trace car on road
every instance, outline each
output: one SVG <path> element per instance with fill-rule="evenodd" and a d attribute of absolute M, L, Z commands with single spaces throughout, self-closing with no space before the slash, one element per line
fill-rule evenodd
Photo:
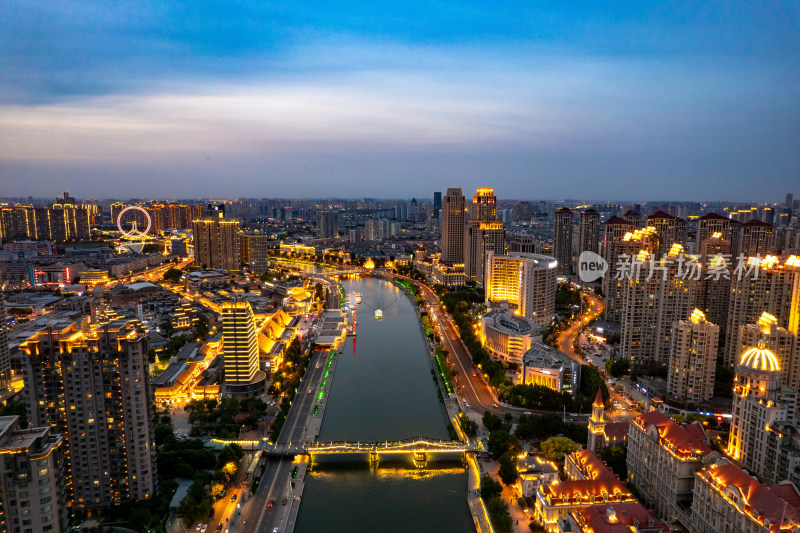
<path fill-rule="evenodd" d="M 532 415 L 532 412 L 530 411 L 524 411 L 523 414 L 526 415 Z"/>
<path fill-rule="evenodd" d="M 499 407 L 498 404 L 494 403 L 493 404 L 492 406 L 495 408 L 498 408 Z"/>
<path fill-rule="evenodd" d="M 231 497 L 230 501 L 233 502 L 235 502 L 237 498 L 237 495 L 235 494 L 234 493 Z"/>
<path fill-rule="evenodd" d="M 278 527 L 275 527 L 272 532 L 273 533 L 278 533 L 279 531 Z"/>
<path fill-rule="evenodd" d="M 274 507 L 273 506 L 275 502 L 273 501 L 275 500 L 270 500 L 268 504 L 268 508 Z"/>
<path fill-rule="evenodd" d="M 310 387 L 307 392 L 309 393 L 307 394 L 311 394 L 312 393 L 312 389 Z"/>
<path fill-rule="evenodd" d="M 200 529 L 200 533 L 204 533 L 207 531 L 208 525 L 207 523 L 203 523 Z"/>
<path fill-rule="evenodd" d="M 222 530 L 222 526 L 223 528 L 222 524 L 218 524 L 216 528 L 216 532 L 221 532 Z"/>
<path fill-rule="evenodd" d="M 287 500 L 285 497 L 282 501 L 282 505 L 286 505 L 287 504 Z"/>

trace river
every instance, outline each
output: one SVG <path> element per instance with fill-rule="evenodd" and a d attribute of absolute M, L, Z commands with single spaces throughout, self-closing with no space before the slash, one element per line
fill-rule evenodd
<path fill-rule="evenodd" d="M 348 337 L 344 351 L 338 362 L 319 437 L 320 441 L 349 440 L 397 440 L 420 436 L 448 440 L 446 412 L 438 398 L 424 341 L 413 305 L 401 291 L 390 283 L 374 278 L 342 281 L 345 293 L 361 292 L 363 302 L 358 307 L 358 324 L 356 341 Z M 370 468 L 366 458 L 345 462 L 329 459 L 315 463 L 307 476 L 302 503 L 295 531 L 299 533 L 323 532 L 475 532 L 466 499 L 467 474 L 460 461 L 430 462 L 423 468 L 417 468 L 409 456 L 391 461 L 382 457 L 377 467 Z M 373 314 L 377 308 L 383 310 L 383 320 L 376 320 Z"/>

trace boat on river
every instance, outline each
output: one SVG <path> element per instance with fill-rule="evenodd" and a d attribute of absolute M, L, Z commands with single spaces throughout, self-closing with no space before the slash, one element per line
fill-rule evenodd
<path fill-rule="evenodd" d="M 383 314 L 382 310 L 379 309 L 375 311 L 375 317 L 377 320 L 381 320 L 383 318 Z"/>

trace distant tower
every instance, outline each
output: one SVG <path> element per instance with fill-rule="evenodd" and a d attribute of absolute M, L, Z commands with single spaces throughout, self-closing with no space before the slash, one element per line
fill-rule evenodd
<path fill-rule="evenodd" d="M 433 216 L 438 219 L 439 218 L 442 205 L 442 195 L 441 191 L 435 191 L 433 198 Z"/>
<path fill-rule="evenodd" d="M 318 237 L 327 239 L 336 238 L 338 235 L 338 211 L 332 210 L 328 210 L 326 211 L 318 211 L 316 220 L 317 224 L 316 228 Z"/>
<path fill-rule="evenodd" d="M 558 274 L 564 276 L 569 276 L 572 272 L 573 213 L 565 207 L 559 210 L 555 213 L 554 236 L 554 254 L 558 262 Z"/>
<path fill-rule="evenodd" d="M 625 235 L 633 235 L 636 227 L 633 223 L 627 220 L 614 216 L 607 220 L 605 227 L 603 245 L 603 256 L 608 264 L 608 270 L 605 274 L 602 282 L 603 292 L 606 296 L 605 319 L 611 322 L 621 322 L 622 290 L 622 279 L 616 274 L 620 263 L 620 255 L 625 248 Z"/>
<path fill-rule="evenodd" d="M 604 446 L 606 421 L 604 419 L 604 405 L 601 391 L 599 388 L 597 394 L 592 406 L 592 414 L 590 420 L 589 418 L 587 449 L 599 456 Z"/>
<path fill-rule="evenodd" d="M 6 389 L 10 386 L 11 374 L 10 353 L 8 343 L 8 334 L 5 325 L 5 311 L 3 299 L 4 295 L 2 289 L 0 289 L 0 389 Z"/>
<path fill-rule="evenodd" d="M 590 251 L 595 253 L 599 253 L 599 235 L 600 215 L 595 210 L 590 208 L 580 213 L 579 218 L 579 245 L 578 252 L 579 254 L 585 251 Z"/>
<path fill-rule="evenodd" d="M 441 227 L 441 262 L 449 264 L 464 264 L 465 210 L 465 199 L 460 188 L 448 188 L 446 195 L 443 200 Z"/>

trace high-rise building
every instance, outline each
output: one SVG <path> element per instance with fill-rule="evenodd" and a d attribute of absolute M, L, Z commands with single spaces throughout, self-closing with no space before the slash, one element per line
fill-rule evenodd
<path fill-rule="evenodd" d="M 0 531 L 11 533 L 21 533 L 46 532 L 59 533 L 67 531 L 68 523 L 62 436 L 51 432 L 50 426 L 19 429 L 19 416 L 1 416 L 0 421 L 0 454 L 4 458 L 0 463 L 0 477 L 3 481 L 0 493 Z"/>
<path fill-rule="evenodd" d="M 271 236 L 264 234 L 249 234 L 243 233 L 239 235 L 240 241 L 240 260 L 249 266 L 252 273 L 259 275 L 262 274 L 268 270 L 268 260 L 270 248 L 273 246 Z"/>
<path fill-rule="evenodd" d="M 633 210 L 629 210 L 621 217 L 625 220 L 634 225 L 634 229 L 638 229 L 643 226 L 642 222 L 642 218 L 641 214 Z"/>
<path fill-rule="evenodd" d="M 782 261 L 773 255 L 762 258 L 752 257 L 747 260 L 740 271 L 731 274 L 729 298 L 723 355 L 723 362 L 733 368 L 737 360 L 736 340 L 741 326 L 755 323 L 765 310 L 777 319 L 777 326 L 783 327 L 796 334 L 792 327 L 792 321 L 800 312 L 800 284 L 797 280 L 800 275 L 800 258 L 793 255 Z"/>
<path fill-rule="evenodd" d="M 764 257 L 772 251 L 773 243 L 773 227 L 771 224 L 754 219 L 739 226 L 739 236 L 737 240 L 737 248 L 731 250 L 734 257 L 741 255 L 745 257 Z"/>
<path fill-rule="evenodd" d="M 11 367 L 10 352 L 8 342 L 8 335 L 5 318 L 4 293 L 0 287 L 0 389 L 7 389 L 11 383 Z"/>
<path fill-rule="evenodd" d="M 224 369 L 226 390 L 228 394 L 249 394 L 264 386 L 264 372 L 259 372 L 259 358 L 258 333 L 253 312 L 249 303 L 245 301 L 225 302 L 222 307 L 222 338 L 224 354 Z"/>
<path fill-rule="evenodd" d="M 777 357 L 768 349 L 764 341 L 760 340 L 756 346 L 745 349 L 739 360 L 734 381 L 732 418 L 727 451 L 728 455 L 740 462 L 744 467 L 760 476 L 771 477 L 770 473 L 774 470 L 776 458 L 770 449 L 770 428 L 775 422 L 793 420 L 795 416 L 796 400 L 796 392 L 781 387 L 781 368 Z"/>
<path fill-rule="evenodd" d="M 496 254 L 503 254 L 505 250 L 505 233 L 503 227 L 503 223 L 497 220 L 496 198 L 491 188 L 479 188 L 471 205 L 471 219 L 467 231 L 465 242 L 465 275 L 470 279 L 474 280 L 479 285 L 483 285 L 486 266 L 486 254 L 490 251 Z"/>
<path fill-rule="evenodd" d="M 667 368 L 667 391 L 676 400 L 689 404 L 696 404 L 709 400 L 713 396 L 719 337 L 719 327 L 707 321 L 702 311 L 695 309 L 687 320 L 680 320 L 673 325 L 668 367 Z"/>
<path fill-rule="evenodd" d="M 554 254 L 558 263 L 557 269 L 560 276 L 568 276 L 572 274 L 573 238 L 573 214 L 567 207 L 563 207 L 555 213 L 554 222 Z"/>
<path fill-rule="evenodd" d="M 757 323 L 740 326 L 737 341 L 734 347 L 736 353 L 741 353 L 750 347 L 756 346 L 759 341 L 763 341 L 766 348 L 776 356 L 781 370 L 781 385 L 797 390 L 800 386 L 800 354 L 796 340 L 796 336 L 783 327 L 778 326 L 777 318 L 765 311 L 758 319 Z"/>
<path fill-rule="evenodd" d="M 321 211 L 317 211 L 316 218 L 316 229 L 318 238 L 329 239 L 334 239 L 338 236 L 339 212 L 335 210 L 325 210 Z"/>
<path fill-rule="evenodd" d="M 507 255 L 496 255 L 492 252 L 487 252 L 486 301 L 488 306 L 496 306 L 503 302 L 508 302 L 516 314 L 532 320 L 538 327 L 547 327 L 552 321 L 555 308 L 555 296 L 557 283 L 556 262 L 555 258 L 537 254 L 511 253 Z"/>
<path fill-rule="evenodd" d="M 708 213 L 698 219 L 697 224 L 696 253 L 702 253 L 703 244 L 714 236 L 718 234 L 718 238 L 723 240 L 730 241 L 730 230 L 731 222 L 729 218 L 720 215 L 716 213 Z"/>
<path fill-rule="evenodd" d="M 195 264 L 205 268 L 228 270 L 238 270 L 240 266 L 239 221 L 235 219 L 227 219 L 220 217 L 207 216 L 192 222 L 194 241 Z"/>
<path fill-rule="evenodd" d="M 441 262 L 449 265 L 464 264 L 465 210 L 465 199 L 460 188 L 448 188 L 443 200 L 441 220 Z"/>
<path fill-rule="evenodd" d="M 147 358 L 148 336 L 139 321 L 134 319 L 117 319 L 104 324 L 90 323 L 88 317 L 80 325 L 73 323 L 36 333 L 19 346 L 24 354 L 24 395 L 31 424 L 36 427 L 49 426 L 65 438 L 68 479 L 67 488 L 74 509 L 96 509 L 153 497 L 157 486 L 152 396 L 150 389 Z"/>
<path fill-rule="evenodd" d="M 595 253 L 599 253 L 599 239 L 600 215 L 595 210 L 590 208 L 579 213 L 579 241 L 578 254 L 586 251 L 590 251 Z"/>
<path fill-rule="evenodd" d="M 683 253 L 682 247 L 676 243 L 666 257 L 656 260 L 651 253 L 643 249 L 631 262 L 631 276 L 623 282 L 621 317 L 621 353 L 635 366 L 666 365 L 669 361 L 672 327 L 675 322 L 686 317 L 695 306 L 698 282 L 694 279 L 680 276 L 678 271 L 680 267 L 679 258 Z"/>
<path fill-rule="evenodd" d="M 433 197 L 433 216 L 438 219 L 439 218 L 442 205 L 442 195 L 441 191 L 435 191 Z"/>
<path fill-rule="evenodd" d="M 633 250 L 631 244 L 635 242 L 633 238 L 636 227 L 632 222 L 618 217 L 612 217 L 606 221 L 603 244 L 603 256 L 609 267 L 603 277 L 602 284 L 603 292 L 606 298 L 605 303 L 605 319 L 611 322 L 620 322 L 621 318 L 620 312 L 621 310 L 624 279 L 619 269 L 626 264 L 622 254 L 636 254 L 639 250 Z M 626 235 L 630 235 L 629 239 L 625 240 Z"/>
<path fill-rule="evenodd" d="M 686 221 L 682 219 L 668 214 L 662 211 L 658 211 L 647 218 L 648 226 L 655 228 L 658 247 L 655 253 L 659 259 L 669 253 L 673 245 L 677 243 L 684 247 L 686 246 L 687 232 Z"/>

